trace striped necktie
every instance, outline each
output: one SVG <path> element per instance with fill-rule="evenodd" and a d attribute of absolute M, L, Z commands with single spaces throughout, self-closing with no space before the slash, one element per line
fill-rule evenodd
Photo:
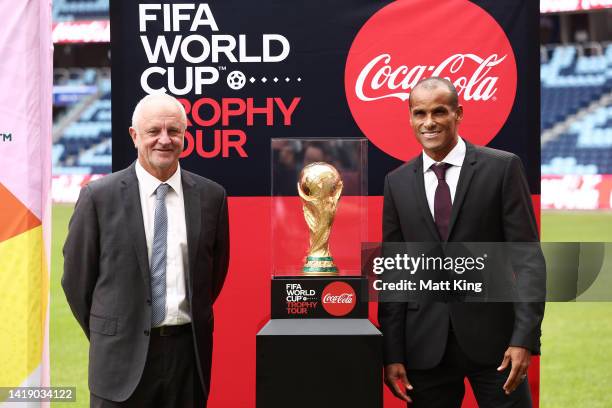
<path fill-rule="evenodd" d="M 154 215 L 154 231 L 151 260 L 151 282 L 152 304 L 152 327 L 159 326 L 165 317 L 166 295 L 166 267 L 167 245 L 167 233 L 168 229 L 167 222 L 167 212 L 165 198 L 170 186 L 164 183 L 158 186 L 156 190 L 156 199 Z"/>

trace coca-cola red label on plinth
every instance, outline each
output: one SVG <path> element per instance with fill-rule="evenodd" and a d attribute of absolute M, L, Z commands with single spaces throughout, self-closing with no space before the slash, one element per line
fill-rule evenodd
<path fill-rule="evenodd" d="M 331 315 L 339 317 L 347 315 L 355 306 L 357 302 L 355 291 L 353 289 L 348 283 L 342 282 L 332 282 L 323 289 L 322 296 L 322 304 L 324 309 Z"/>
<path fill-rule="evenodd" d="M 464 107 L 465 114 L 459 132 L 475 144 L 484 145 L 494 138 L 505 122 L 512 108 L 516 92 L 517 74 L 514 53 L 503 29 L 487 12 L 477 5 L 467 0 L 449 0 L 439 7 L 429 1 L 427 8 L 422 1 L 397 1 L 379 10 L 364 24 L 351 45 L 345 69 L 345 92 L 351 112 L 359 128 L 377 147 L 397 159 L 408 160 L 422 150 L 413 135 L 409 120 L 409 97 L 411 89 L 421 80 L 433 76 L 446 78 L 454 84 L 459 94 L 459 101 Z M 440 7 L 440 12 L 431 9 Z"/>

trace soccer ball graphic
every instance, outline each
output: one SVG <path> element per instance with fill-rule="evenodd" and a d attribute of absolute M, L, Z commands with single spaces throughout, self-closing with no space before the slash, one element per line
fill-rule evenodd
<path fill-rule="evenodd" d="M 244 74 L 240 71 L 233 71 L 228 74 L 227 79 L 227 83 L 229 87 L 235 90 L 238 90 L 242 88 L 246 83 L 246 78 Z"/>

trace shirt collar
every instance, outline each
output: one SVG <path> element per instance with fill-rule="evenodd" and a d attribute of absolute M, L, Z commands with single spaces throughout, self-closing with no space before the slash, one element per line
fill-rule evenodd
<path fill-rule="evenodd" d="M 136 173 L 140 187 L 147 198 L 153 195 L 160 184 L 166 183 L 179 195 L 182 188 L 181 179 L 180 163 L 177 167 L 176 171 L 169 179 L 164 182 L 161 181 L 144 169 L 137 159 L 135 167 Z"/>
<path fill-rule="evenodd" d="M 462 138 L 458 136 L 458 140 L 456 145 L 453 148 L 441 162 L 447 163 L 454 166 L 461 167 L 463 163 L 466 153 L 466 145 Z M 430 157 L 423 151 L 422 153 L 423 161 L 423 172 L 428 171 L 433 164 L 438 163 Z"/>

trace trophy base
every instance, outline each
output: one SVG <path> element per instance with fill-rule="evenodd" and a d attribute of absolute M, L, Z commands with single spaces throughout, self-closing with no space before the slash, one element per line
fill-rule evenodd
<path fill-rule="evenodd" d="M 334 263 L 332 256 L 324 256 L 320 257 L 314 256 L 307 256 L 306 263 L 303 267 L 302 271 L 305 276 L 338 276 L 338 269 Z"/>
<path fill-rule="evenodd" d="M 303 275 L 306 276 L 338 276 L 338 272 L 337 270 L 333 271 L 313 271 L 305 270 L 305 267 L 303 270 Z"/>

